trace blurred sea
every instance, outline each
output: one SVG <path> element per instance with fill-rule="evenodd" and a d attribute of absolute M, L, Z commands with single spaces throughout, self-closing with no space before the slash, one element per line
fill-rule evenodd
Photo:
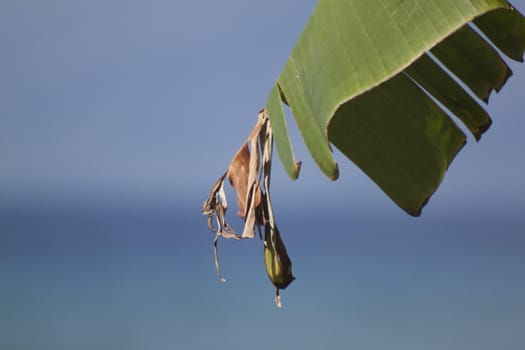
<path fill-rule="evenodd" d="M 229 280 L 223 285 L 215 277 L 212 246 L 213 234 L 208 231 L 205 218 L 200 215 L 201 199 L 180 201 L 142 204 L 110 201 L 106 203 L 44 202 L 0 208 L 0 349 L 12 350 L 131 349 L 281 349 L 463 349 L 525 349 L 525 224 L 523 218 L 513 214 L 492 216 L 472 210 L 467 214 L 447 216 L 438 214 L 416 219 L 404 215 L 383 215 L 365 211 L 358 213 L 327 208 L 321 213 L 282 208 L 277 219 L 290 255 L 296 280 L 282 294 L 284 307 L 281 311 L 274 306 L 272 286 L 265 275 L 260 241 L 219 241 L 222 272 Z"/>

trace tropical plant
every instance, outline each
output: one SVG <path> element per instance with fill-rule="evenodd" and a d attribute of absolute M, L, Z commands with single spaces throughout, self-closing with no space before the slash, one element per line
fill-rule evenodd
<path fill-rule="evenodd" d="M 338 179 L 338 167 L 333 157 L 331 145 L 337 148 L 368 175 L 395 203 L 410 215 L 419 216 L 423 207 L 440 184 L 448 167 L 468 139 L 454 119 L 460 120 L 478 141 L 491 124 L 491 118 L 481 105 L 488 102 L 491 92 L 500 90 L 512 73 L 500 52 L 512 60 L 522 61 L 525 48 L 525 18 L 506 0 L 320 0 L 270 93 L 256 126 L 213 189 L 203 207 L 203 213 L 217 220 L 216 241 L 221 236 L 228 238 L 253 238 L 256 228 L 265 227 L 264 247 L 266 271 L 276 288 L 276 301 L 280 306 L 279 289 L 283 289 L 292 281 L 291 264 L 274 221 L 269 192 L 272 136 L 285 171 L 293 180 L 299 176 L 300 163 L 296 162 L 286 124 L 284 104 L 290 109 L 309 152 L 323 173 L 331 179 Z M 226 176 L 237 193 L 238 215 L 245 220 L 243 235 L 237 235 L 225 222 L 226 202 L 223 187 Z"/>

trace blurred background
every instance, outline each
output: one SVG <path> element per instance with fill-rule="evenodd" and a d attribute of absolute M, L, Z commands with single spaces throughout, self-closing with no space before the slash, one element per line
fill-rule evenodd
<path fill-rule="evenodd" d="M 261 241 L 219 241 L 221 268 L 228 281 L 222 285 L 215 277 L 212 246 L 213 236 L 200 213 L 203 200 L 253 126 L 269 92 L 314 7 L 316 0 L 248 2 L 239 0 L 178 2 L 162 0 L 26 1 L 3 0 L 0 11 L 0 348 L 12 350 L 39 349 L 259 349 L 292 347 L 306 349 L 525 349 L 525 219 L 524 152 L 525 66 L 510 62 L 514 74 L 500 94 L 493 94 L 488 109 L 495 123 L 478 144 L 472 137 L 451 166 L 444 181 L 419 218 L 412 218 L 399 209 L 357 168 L 336 152 L 340 167 L 340 179 L 332 183 L 315 167 L 293 124 L 289 122 L 296 153 L 303 165 L 299 181 L 289 181 L 279 163 L 275 161 L 272 187 L 276 218 L 292 260 L 296 280 L 282 294 L 284 309 L 274 307 L 273 289 L 264 272 Z M 525 0 L 515 1 L 516 7 L 525 12 Z"/>

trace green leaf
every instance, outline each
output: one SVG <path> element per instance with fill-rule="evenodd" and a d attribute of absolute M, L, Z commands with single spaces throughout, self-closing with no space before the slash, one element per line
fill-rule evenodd
<path fill-rule="evenodd" d="M 505 54 L 509 57 L 517 61 L 523 62 L 523 53 L 525 49 L 525 42 L 522 37 L 525 37 L 525 19 L 521 13 L 515 9 L 511 11 L 503 9 L 497 9 L 482 16 L 474 20 L 474 24 Z"/>
<path fill-rule="evenodd" d="M 512 73 L 493 45 L 513 59 L 522 60 L 525 44 L 525 19 L 505 0 L 320 0 L 271 92 L 267 105 L 275 136 L 276 147 L 287 173 L 293 178 L 297 175 L 297 166 L 293 156 L 281 104 L 286 103 L 290 108 L 302 137 L 311 155 L 324 174 L 333 180 L 338 177 L 338 167 L 331 150 L 331 143 L 356 164 L 397 204 L 411 215 L 419 215 L 423 206 L 442 181 L 446 170 L 467 139 L 443 108 L 454 114 L 479 139 L 490 124 L 490 118 L 470 93 L 487 102 L 492 90 L 499 90 Z M 475 19 L 475 26 L 492 42 L 487 41 L 468 24 Z M 429 52 L 441 62 L 436 63 Z"/>
<path fill-rule="evenodd" d="M 462 81 L 483 101 L 488 102 L 489 97 L 492 90 L 499 91 L 509 77 L 512 73 L 509 68 L 493 48 L 468 26 L 465 26 L 459 30 L 444 41 L 435 46 L 431 51 L 444 65 Z"/>
<path fill-rule="evenodd" d="M 482 134 L 488 129 L 491 124 L 491 120 L 487 112 L 457 83 L 436 63 L 427 55 L 425 54 L 405 70 L 405 73 L 430 94 L 461 120 L 473 134 L 477 141 L 480 139 Z"/>
<path fill-rule="evenodd" d="M 361 98 L 352 100 L 337 111 L 329 127 L 329 136 L 334 145 L 366 173 L 402 208 L 412 215 L 420 215 L 420 209 L 435 190 L 434 184 L 441 182 L 448 165 L 467 140 L 465 135 L 446 114 L 407 77 L 401 73 L 378 87 L 364 94 Z M 414 198 L 419 198 L 419 202 L 413 204 Z M 379 99 L 383 103 L 375 103 Z"/>
<path fill-rule="evenodd" d="M 269 113 L 274 135 L 277 145 L 279 156 L 283 161 L 283 164 L 288 175 L 292 179 L 298 179 L 300 168 L 300 162 L 296 162 L 295 159 L 286 123 L 285 115 L 282 104 L 278 85 L 275 85 L 270 94 L 266 103 L 266 107 Z"/>

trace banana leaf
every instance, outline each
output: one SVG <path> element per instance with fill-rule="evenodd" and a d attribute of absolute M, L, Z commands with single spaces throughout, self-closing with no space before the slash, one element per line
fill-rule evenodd
<path fill-rule="evenodd" d="M 284 105 L 288 106 L 311 156 L 325 175 L 331 179 L 337 179 L 339 172 L 332 150 L 333 145 L 366 173 L 397 205 L 411 215 L 417 216 L 442 181 L 448 167 L 468 139 L 456 122 L 460 121 L 477 141 L 489 127 L 492 121 L 482 105 L 487 103 L 492 91 L 499 91 L 512 73 L 506 62 L 507 58 L 522 61 L 525 48 L 525 17 L 505 0 L 320 0 L 270 93 L 266 105 L 272 125 L 277 152 L 288 175 L 293 179 L 298 178 L 300 165 L 295 159 L 287 127 Z"/>

